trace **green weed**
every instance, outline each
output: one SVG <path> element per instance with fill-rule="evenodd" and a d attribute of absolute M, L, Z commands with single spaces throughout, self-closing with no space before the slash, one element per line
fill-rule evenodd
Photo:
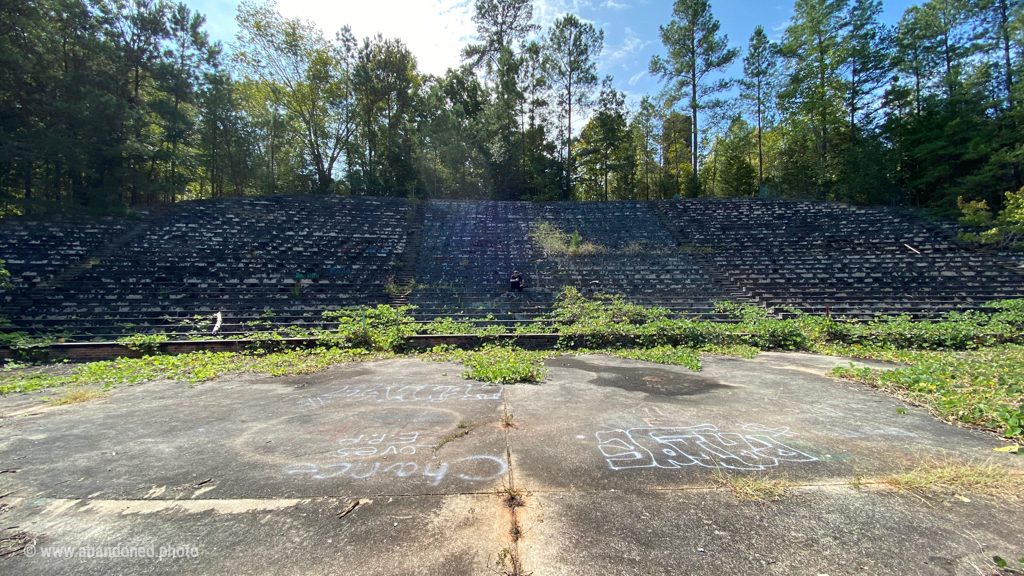
<path fill-rule="evenodd" d="M 1024 345 L 1005 345 L 986 349 L 961 352 L 917 352 L 861 349 L 857 350 L 858 355 L 900 361 L 911 365 L 887 370 L 869 368 L 837 367 L 831 372 L 834 376 L 864 383 L 893 393 L 915 404 L 926 407 L 942 419 L 960 422 L 996 431 L 1011 439 L 1022 439 L 1024 426 Z"/>

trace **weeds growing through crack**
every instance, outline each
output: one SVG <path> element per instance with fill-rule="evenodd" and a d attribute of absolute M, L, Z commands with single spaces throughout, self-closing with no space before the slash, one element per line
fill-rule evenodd
<path fill-rule="evenodd" d="M 503 428 L 513 428 L 517 425 L 514 421 L 514 414 L 510 413 L 505 413 L 500 419 L 500 423 Z"/>
<path fill-rule="evenodd" d="M 513 510 L 524 506 L 526 493 L 523 491 L 514 487 L 503 483 L 501 488 L 496 492 L 505 507 Z"/>
<path fill-rule="evenodd" d="M 526 492 L 510 484 L 503 483 L 496 493 L 505 508 L 509 509 L 511 518 L 509 533 L 512 542 L 499 552 L 495 565 L 498 573 L 504 576 L 529 576 L 524 571 L 523 563 L 519 551 L 518 544 L 524 532 L 516 513 L 517 509 L 525 506 Z"/>
<path fill-rule="evenodd" d="M 787 477 L 746 476 L 730 475 L 718 471 L 714 476 L 714 482 L 721 486 L 728 487 L 736 498 L 740 500 L 757 502 L 763 504 L 782 500 L 790 492 L 792 484 Z"/>
<path fill-rule="evenodd" d="M 510 528 L 509 533 L 510 537 L 514 543 L 518 542 L 522 534 L 522 530 L 519 522 L 517 518 L 513 517 Z"/>
<path fill-rule="evenodd" d="M 957 461 L 950 459 L 928 459 L 916 467 L 903 473 L 891 475 L 880 479 L 882 483 L 898 490 L 920 494 L 935 493 L 955 493 L 964 492 L 994 496 L 1024 497 L 1024 476 L 990 462 L 978 463 Z"/>
<path fill-rule="evenodd" d="M 458 430 L 442 438 L 433 448 L 434 451 L 437 451 L 447 443 L 466 435 L 473 430 L 484 424 L 486 420 L 482 419 L 478 421 L 473 421 L 461 420 L 457 425 Z"/>
<path fill-rule="evenodd" d="M 84 402 L 94 399 L 105 397 L 106 393 L 98 390 L 90 389 L 81 389 L 71 391 L 60 398 L 51 402 L 50 404 L 55 406 L 72 404 Z"/>
<path fill-rule="evenodd" d="M 495 564 L 495 567 L 498 573 L 504 576 L 530 576 L 531 573 L 525 573 L 522 561 L 517 547 L 514 543 L 502 549 L 498 554 Z"/>

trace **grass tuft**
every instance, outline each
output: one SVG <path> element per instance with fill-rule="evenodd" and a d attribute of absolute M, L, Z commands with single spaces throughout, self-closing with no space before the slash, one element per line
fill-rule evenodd
<path fill-rule="evenodd" d="M 582 239 L 578 231 L 574 231 L 571 236 L 549 222 L 539 221 L 534 224 L 529 236 L 544 252 L 548 256 L 566 256 L 575 257 L 595 255 L 606 251 L 605 247 Z"/>
<path fill-rule="evenodd" d="M 791 481 L 785 476 L 772 477 L 745 475 L 732 475 L 718 471 L 714 476 L 714 480 L 718 485 L 729 488 L 736 498 L 743 501 L 751 501 L 764 504 L 770 502 L 780 501 L 790 493 L 792 485 Z"/>
<path fill-rule="evenodd" d="M 472 421 L 461 420 L 457 425 L 458 430 L 442 438 L 433 448 L 434 452 L 438 450 L 446 444 L 461 437 L 468 435 L 471 431 L 484 424 L 486 420 Z"/>
<path fill-rule="evenodd" d="M 59 399 L 50 402 L 51 405 L 56 406 L 80 403 L 99 398 L 105 397 L 107 393 L 102 391 L 93 389 L 77 389 L 69 392 Z"/>
<path fill-rule="evenodd" d="M 898 490 L 921 494 L 932 493 L 954 493 L 965 492 L 985 495 L 1007 497 L 1024 497 L 1024 476 L 989 462 L 979 463 L 965 462 L 949 459 L 928 459 L 909 471 L 880 478 L 881 482 Z"/>

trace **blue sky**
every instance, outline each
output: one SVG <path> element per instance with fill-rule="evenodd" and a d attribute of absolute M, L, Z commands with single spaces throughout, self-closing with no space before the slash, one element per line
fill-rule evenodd
<path fill-rule="evenodd" d="M 314 21 L 330 36 L 344 24 L 351 25 L 354 33 L 360 39 L 380 32 L 387 37 L 400 37 L 417 57 L 421 71 L 442 75 L 447 67 L 458 65 L 460 48 L 473 39 L 472 0 L 279 0 L 278 8 L 285 16 L 300 17 Z M 565 12 L 572 12 L 605 30 L 605 47 L 599 65 L 599 73 L 614 75 L 616 87 L 635 99 L 646 93 L 657 93 L 662 86 L 646 73 L 652 55 L 665 53 L 659 37 L 659 26 L 670 22 L 673 2 L 669 0 L 534 0 L 535 20 L 545 27 Z M 755 26 L 763 24 L 773 39 L 779 39 L 792 13 L 793 2 L 745 0 L 713 0 L 712 7 L 732 45 L 744 48 Z M 234 18 L 238 0 L 184 0 L 186 4 L 207 16 L 207 28 L 212 38 L 228 44 L 233 40 L 236 29 Z M 910 0 L 884 0 L 883 23 L 896 23 L 907 7 L 916 3 Z M 742 72 L 738 63 L 731 72 L 736 77 Z"/>

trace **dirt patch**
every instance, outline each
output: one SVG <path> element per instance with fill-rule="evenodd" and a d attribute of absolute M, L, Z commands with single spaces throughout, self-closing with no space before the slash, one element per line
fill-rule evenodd
<path fill-rule="evenodd" d="M 719 388 L 724 388 L 728 386 L 713 378 L 693 373 L 688 374 L 660 368 L 621 367 L 598 364 L 576 357 L 559 357 L 546 361 L 545 365 L 554 368 L 566 368 L 580 370 L 596 374 L 597 376 L 593 383 L 599 386 L 607 386 L 661 396 L 691 396 L 709 393 Z"/>

